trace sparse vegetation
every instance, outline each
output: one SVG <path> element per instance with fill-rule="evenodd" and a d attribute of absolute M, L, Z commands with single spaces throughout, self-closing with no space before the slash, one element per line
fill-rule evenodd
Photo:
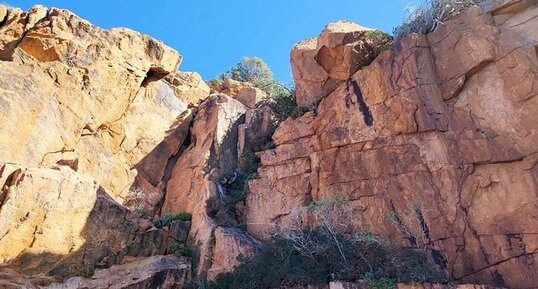
<path fill-rule="evenodd" d="M 380 30 L 370 30 L 372 31 L 368 31 L 365 33 L 365 37 L 370 40 L 379 40 L 377 41 L 386 40 L 390 40 L 391 36 L 387 34 Z"/>
<path fill-rule="evenodd" d="M 419 203 L 414 203 L 410 209 L 401 211 L 400 213 L 395 211 L 394 209 L 387 213 L 386 218 L 387 222 L 392 224 L 402 235 L 408 241 L 411 246 L 420 249 L 426 248 L 431 242 L 429 234 L 429 229 L 425 219 L 425 214 L 433 210 L 425 208 Z"/>
<path fill-rule="evenodd" d="M 266 64 L 261 58 L 257 57 L 243 57 L 241 61 L 235 66 L 230 69 L 225 75 L 235 80 L 243 82 L 248 82 L 252 84 L 257 87 L 262 87 L 274 81 L 272 73 L 269 68 Z"/>
<path fill-rule="evenodd" d="M 298 107 L 293 90 L 275 80 L 271 71 L 264 61 L 258 57 L 249 58 L 245 56 L 237 65 L 233 67 L 227 72 L 219 76 L 219 78 L 209 81 L 212 85 L 217 84 L 221 84 L 226 77 L 243 82 L 248 82 L 264 91 L 268 94 L 268 98 L 263 104 L 269 105 L 273 110 L 279 120 L 283 120 L 289 117 L 297 118 L 309 110 Z"/>
<path fill-rule="evenodd" d="M 288 117 L 297 118 L 301 116 L 306 113 L 308 109 L 300 107 L 297 104 L 294 93 L 290 90 L 277 90 L 277 92 L 271 95 L 271 96 L 265 103 L 271 107 L 275 113 L 277 117 L 280 121 L 287 119 Z M 281 84 L 273 84 L 278 86 Z"/>
<path fill-rule="evenodd" d="M 441 24 L 453 15 L 481 2 L 483 0 L 427 0 L 419 6 L 410 8 L 409 14 L 406 20 L 402 24 L 395 28 L 393 32 L 395 40 L 397 41 L 412 33 L 426 34 L 436 29 Z"/>
<path fill-rule="evenodd" d="M 325 199 L 323 200 L 315 201 L 311 201 L 307 207 L 308 211 L 314 211 L 318 210 L 323 207 L 327 207 L 337 205 L 343 205 L 348 203 L 350 202 L 346 200 L 334 199 Z"/>
<path fill-rule="evenodd" d="M 75 266 L 70 267 L 68 272 L 72 275 L 77 276 L 81 276 L 87 278 L 91 278 L 94 274 L 96 269 L 94 265 L 86 264 L 87 263 L 82 263 Z"/>
<path fill-rule="evenodd" d="M 215 220 L 216 223 L 220 226 L 229 227 L 233 227 L 238 225 L 237 221 L 235 218 L 234 208 L 231 202 L 229 196 L 222 200 L 218 197 L 211 197 L 206 200 L 206 214 L 210 217 Z"/>
<path fill-rule="evenodd" d="M 234 206 L 237 202 L 245 200 L 246 197 L 249 191 L 248 182 L 252 179 L 257 178 L 257 171 L 260 166 L 260 161 L 257 156 L 253 152 L 243 157 L 240 162 L 240 172 L 237 180 L 229 184 L 225 184 L 225 188 L 228 193 L 230 197 L 229 203 Z"/>
<path fill-rule="evenodd" d="M 172 254 L 178 257 L 184 257 L 193 258 L 195 251 L 193 247 L 185 243 L 181 243 L 177 242 L 172 244 L 168 247 L 167 254 Z"/>
<path fill-rule="evenodd" d="M 158 228 L 166 227 L 170 226 L 172 222 L 179 220 L 180 221 L 191 221 L 192 219 L 192 215 L 191 213 L 183 212 L 179 212 L 181 213 L 173 214 L 166 214 L 161 217 L 154 222 L 154 225 Z"/>
<path fill-rule="evenodd" d="M 267 244 L 257 256 L 249 259 L 242 259 L 243 263 L 233 272 L 220 275 L 215 281 L 210 283 L 210 288 L 219 289 L 238 288 L 278 288 L 283 285 L 314 284 L 322 284 L 334 280 L 354 281 L 361 279 L 366 281 L 367 288 L 384 289 L 392 288 L 396 282 L 446 282 L 445 278 L 427 261 L 424 251 L 416 250 L 399 250 L 391 247 L 379 238 L 355 236 L 351 238 L 332 234 L 322 228 L 314 230 L 307 230 L 303 231 L 300 239 L 286 235 L 282 235 L 274 238 Z"/>

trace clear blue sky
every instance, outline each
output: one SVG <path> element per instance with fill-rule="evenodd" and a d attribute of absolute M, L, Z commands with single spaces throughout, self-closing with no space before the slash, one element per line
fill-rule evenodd
<path fill-rule="evenodd" d="M 210 79 L 225 71 L 236 63 L 244 56 L 259 56 L 268 64 L 278 79 L 286 83 L 290 83 L 291 75 L 289 60 L 289 53 L 293 45 L 302 39 L 317 36 L 327 23 L 342 20 L 349 20 L 368 27 L 381 29 L 389 33 L 404 18 L 406 6 L 416 4 L 418 0 L 226 0 L 160 0 L 148 1 L 132 0 L 5 0 L 10 6 L 20 7 L 25 10 L 36 4 L 52 7 L 65 8 L 103 28 L 126 27 L 151 35 L 179 51 L 185 58 L 179 70 L 186 71 L 198 71 L 206 79 Z"/>

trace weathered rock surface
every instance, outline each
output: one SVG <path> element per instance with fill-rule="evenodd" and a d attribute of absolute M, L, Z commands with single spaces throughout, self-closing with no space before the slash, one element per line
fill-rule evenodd
<path fill-rule="evenodd" d="M 251 109 L 254 109 L 258 103 L 262 102 L 263 100 L 267 98 L 268 95 L 262 90 L 258 88 L 254 87 L 246 87 L 240 90 L 235 98 L 247 107 Z"/>
<path fill-rule="evenodd" d="M 267 149 L 267 145 L 272 142 L 271 137 L 275 130 L 277 121 L 273 111 L 269 106 L 263 106 L 256 109 L 249 109 L 245 114 L 245 119 L 244 123 L 239 125 L 238 132 L 238 140 L 237 145 L 240 164 L 246 158 L 252 156 L 256 152 Z"/>
<path fill-rule="evenodd" d="M 374 60 L 384 46 L 390 42 L 391 38 L 383 32 L 363 27 L 347 21 L 342 21 L 327 25 L 324 31 L 315 39 L 310 39 L 300 42 L 292 49 L 291 56 L 292 69 L 295 85 L 295 91 L 297 102 L 300 106 L 306 107 L 315 104 L 333 91 L 341 83 L 346 80 L 358 70 Z"/>
<path fill-rule="evenodd" d="M 67 167 L 60 166 L 56 169 L 28 169 L 10 165 L 0 165 L 0 179 L 3 188 L 0 192 L 0 263 L 7 263 L 18 272 L 33 275 L 46 274 L 60 279 L 79 274 L 85 267 L 107 267 L 120 262 L 127 256 L 149 256 L 164 253 L 168 244 L 167 236 L 162 231 L 155 228 L 152 223 L 139 217 L 111 199 L 91 177 L 79 174 Z"/>
<path fill-rule="evenodd" d="M 531 288 L 538 283 L 538 240 L 534 234 L 538 229 L 538 137 L 536 116 L 538 109 L 538 68 L 536 30 L 526 24 L 536 27 L 536 7 L 531 5 L 510 9 L 510 4 L 487 12 L 474 7 L 452 19 L 427 36 L 410 35 L 389 51 L 384 51 L 369 65 L 359 70 L 321 101 L 315 113 L 311 112 L 296 120 L 289 119 L 281 124 L 273 136 L 277 148 L 259 153 L 263 165 L 258 171 L 260 178 L 251 181 L 245 212 L 248 232 L 257 238 L 264 238 L 272 226 L 287 228 L 301 220 L 304 226 L 316 226 L 316 219 L 303 208 L 312 201 L 339 200 L 330 216 L 340 232 L 349 233 L 368 231 L 385 237 L 395 244 L 427 248 L 438 266 L 444 268 L 453 280 L 519 288 Z"/>
<path fill-rule="evenodd" d="M 257 253 L 263 244 L 254 239 L 247 234 L 246 234 L 241 230 L 234 228 L 225 228 L 219 227 L 214 231 L 215 243 L 212 254 L 213 258 L 212 265 L 207 274 L 207 278 L 211 280 L 215 279 L 219 274 L 233 271 L 234 268 L 241 264 L 237 257 L 249 258 Z"/>
<path fill-rule="evenodd" d="M 291 64 L 295 87 L 295 94 L 297 103 L 301 106 L 308 106 L 320 100 L 332 92 L 338 86 L 338 82 L 330 78 L 327 72 L 319 65 L 317 63 L 315 59 L 317 52 L 317 38 L 302 41 L 295 45 L 291 52 Z"/>
<path fill-rule="evenodd" d="M 200 250 L 200 264 L 198 268 L 200 274 L 207 272 L 211 263 L 211 250 L 210 241 L 212 232 L 216 228 L 216 224 L 206 213 L 206 200 L 212 197 L 219 197 L 220 180 L 227 175 L 238 169 L 237 143 L 238 125 L 244 122 L 244 114 L 247 108 L 238 101 L 223 94 L 212 96 L 202 104 L 191 128 L 191 140 L 190 145 L 179 157 L 167 185 L 167 190 L 162 212 L 169 213 L 188 212 L 192 214 L 192 223 L 190 235 L 195 241 Z"/>
<path fill-rule="evenodd" d="M 209 89 L 197 74 L 176 73 L 182 57 L 175 51 L 154 39 L 126 29 L 101 30 L 66 10 L 48 9 L 37 6 L 26 12 L 9 8 L 6 19 L 0 27 L 0 64 L 0 94 L 3 100 L 0 104 L 0 120 L 4 126 L 0 138 L 0 162 L 20 163 L 28 167 L 46 166 L 53 164 L 67 164 L 85 174 L 92 175 L 117 201 L 124 202 L 128 197 L 130 188 L 138 171 L 152 172 L 147 181 L 156 186 L 162 179 L 162 169 L 154 171 L 137 164 L 146 156 L 166 137 L 166 132 L 180 114 L 188 114 L 187 106 L 197 103 L 209 95 Z M 174 152 L 160 155 L 159 164 L 166 163 L 169 157 L 177 152 L 178 146 L 171 146 Z"/>
<path fill-rule="evenodd" d="M 235 80 L 229 77 L 223 77 L 223 78 L 209 83 L 211 88 L 211 94 L 220 93 L 225 94 L 231 97 L 236 97 L 241 90 L 247 87 L 249 87 L 252 85 L 249 83 L 243 82 Z"/>
<path fill-rule="evenodd" d="M 153 256 L 135 262 L 113 266 L 107 269 L 96 270 L 95 274 L 89 278 L 79 277 L 73 277 L 60 284 L 56 283 L 47 286 L 39 287 L 45 289 L 75 289 L 79 288 L 98 289 L 102 288 L 121 289 L 143 289 L 148 288 L 177 289 L 186 288 L 185 285 L 189 283 L 191 279 L 191 266 L 174 256 Z"/>

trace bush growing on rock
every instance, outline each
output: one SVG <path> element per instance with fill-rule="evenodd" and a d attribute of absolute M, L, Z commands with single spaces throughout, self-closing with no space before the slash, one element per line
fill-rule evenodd
<path fill-rule="evenodd" d="M 250 58 L 248 57 L 243 57 L 241 61 L 235 66 L 230 69 L 225 75 L 235 80 L 243 82 L 247 82 L 251 83 L 256 87 L 263 86 L 274 81 L 272 73 L 269 68 L 266 64 L 261 58 L 257 57 Z"/>
<path fill-rule="evenodd" d="M 195 251 L 193 247 L 187 244 L 177 242 L 172 244 L 168 247 L 167 254 L 172 254 L 178 257 L 184 257 L 193 258 Z"/>
<path fill-rule="evenodd" d="M 215 84 L 222 83 L 222 79 L 227 77 L 237 81 L 247 82 L 267 93 L 268 97 L 266 101 L 262 103 L 270 106 L 281 121 L 289 117 L 295 118 L 300 116 L 308 110 L 298 107 L 293 90 L 275 80 L 271 71 L 265 62 L 260 57 L 244 57 L 237 65 L 233 67 L 227 72 L 219 76 L 219 79 L 211 80 L 210 83 Z"/>
<path fill-rule="evenodd" d="M 403 23 L 395 28 L 393 32 L 394 37 L 397 41 L 412 33 L 426 34 L 434 30 L 441 24 L 453 15 L 481 2 L 483 0 L 427 0 L 422 4 L 412 9 L 407 18 Z"/>
<path fill-rule="evenodd" d="M 177 214 L 166 214 L 164 215 L 160 218 L 155 221 L 154 224 L 157 228 L 160 228 L 170 226 L 173 221 L 178 221 L 176 220 L 183 221 L 191 221 L 192 219 L 192 214 L 190 213 L 185 212 L 181 212 Z"/>
<path fill-rule="evenodd" d="M 262 250 L 258 255 L 249 259 L 242 259 L 243 263 L 233 272 L 219 275 L 215 281 L 210 283 L 210 288 L 216 289 L 241 288 L 278 288 L 283 285 L 290 286 L 305 284 L 325 284 L 333 280 L 353 281 L 363 279 L 373 286 L 391 284 L 398 282 L 442 282 L 446 281 L 443 275 L 435 269 L 427 260 L 424 251 L 416 250 L 404 250 L 393 248 L 380 239 L 372 235 L 363 238 L 361 235 L 350 237 L 330 233 L 325 230 L 319 228 L 315 230 L 306 230 L 292 236 L 284 234 L 274 237 Z"/>

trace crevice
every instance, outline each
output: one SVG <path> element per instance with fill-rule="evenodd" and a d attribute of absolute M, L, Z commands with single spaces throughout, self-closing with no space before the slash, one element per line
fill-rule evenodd
<path fill-rule="evenodd" d="M 187 152 L 187 150 L 191 145 L 193 141 L 193 137 L 191 134 L 192 128 L 194 124 L 194 119 L 197 113 L 195 111 L 193 114 L 193 119 L 189 126 L 187 135 L 185 139 L 178 149 L 178 151 L 171 155 L 167 161 L 164 172 L 161 182 L 163 185 L 162 192 L 162 197 L 156 205 L 155 214 L 161 216 L 163 206 L 166 199 L 167 193 L 167 187 L 168 183 L 172 176 L 173 170 L 177 162 L 183 153 Z"/>
<path fill-rule="evenodd" d="M 405 233 L 406 236 L 404 238 L 408 240 L 409 244 L 414 248 L 418 248 L 418 243 L 417 238 L 414 236 L 415 235 L 408 233 L 412 231 L 404 224 L 396 210 L 396 208 L 394 205 L 393 200 L 390 200 L 389 202 L 391 210 L 393 213 L 393 217 L 395 222 L 400 226 L 405 229 L 402 233 Z"/>
<path fill-rule="evenodd" d="M 536 254 L 538 253 L 538 252 L 531 252 L 529 253 L 525 253 L 514 256 L 495 262 L 488 265 L 479 269 L 475 270 L 460 277 L 454 279 L 454 281 L 459 281 L 469 276 L 476 274 L 480 272 L 499 265 L 509 261 L 513 259 L 517 259 L 523 257 L 531 257 Z"/>
<path fill-rule="evenodd" d="M 150 67 L 150 68 L 146 74 L 146 75 L 141 84 L 141 87 L 146 87 L 149 83 L 157 81 L 165 77 L 170 73 L 158 67 Z"/>

